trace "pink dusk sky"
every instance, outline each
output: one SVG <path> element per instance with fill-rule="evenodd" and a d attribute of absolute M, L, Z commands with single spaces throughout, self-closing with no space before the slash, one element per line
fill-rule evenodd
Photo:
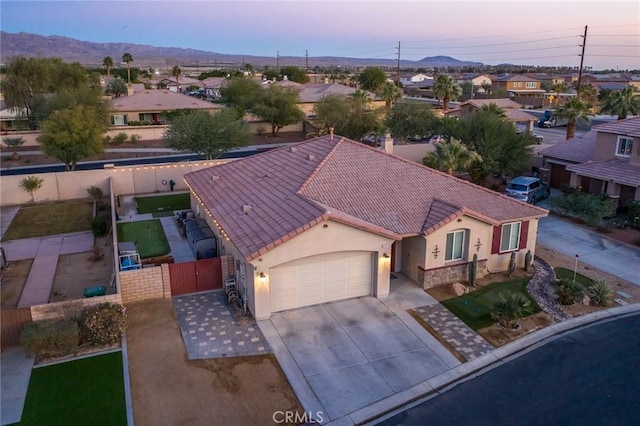
<path fill-rule="evenodd" d="M 589 25 L 584 65 L 599 69 L 640 69 L 640 2 L 636 0 L 612 1 L 536 0 L 460 1 L 456 0 L 318 1 L 150 1 L 2 1 L 0 5 L 1 30 L 12 33 L 26 32 L 44 35 L 57 35 L 95 42 L 123 42 L 168 47 L 190 48 L 219 53 L 270 56 L 304 56 L 307 49 L 310 56 L 339 56 L 395 59 L 400 41 L 402 59 L 415 60 L 428 56 L 445 55 L 458 59 L 494 64 L 501 63 L 578 66 L 582 32 Z"/>

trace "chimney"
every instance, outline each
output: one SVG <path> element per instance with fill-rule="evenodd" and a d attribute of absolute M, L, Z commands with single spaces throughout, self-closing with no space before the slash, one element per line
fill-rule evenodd
<path fill-rule="evenodd" d="M 128 83 L 127 86 L 127 96 L 132 96 L 134 93 L 134 88 L 132 83 Z"/>
<path fill-rule="evenodd" d="M 385 136 L 384 145 L 383 147 L 385 152 L 389 154 L 393 154 L 393 142 L 394 144 L 393 138 L 392 138 L 390 133 L 386 133 Z"/>
<path fill-rule="evenodd" d="M 330 127 L 329 130 L 330 140 L 333 141 L 334 132 L 334 128 L 332 127 Z"/>
<path fill-rule="evenodd" d="M 324 84 L 329 84 L 329 78 L 325 77 L 324 82 Z"/>
<path fill-rule="evenodd" d="M 286 75 L 283 76 L 283 81 L 288 81 L 288 76 Z"/>

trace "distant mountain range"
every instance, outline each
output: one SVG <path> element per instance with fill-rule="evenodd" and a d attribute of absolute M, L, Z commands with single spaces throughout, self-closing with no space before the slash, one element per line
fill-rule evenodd
<path fill-rule="evenodd" d="M 175 65 L 209 68 L 217 65 L 249 63 L 254 66 L 274 65 L 306 67 L 306 58 L 291 56 L 271 57 L 236 54 L 225 54 L 193 49 L 170 47 L 161 47 L 128 43 L 102 43 L 88 42 L 61 36 L 45 36 L 22 32 L 17 34 L 0 31 L 0 61 L 4 63 L 13 56 L 39 57 L 58 57 L 67 62 L 77 62 L 89 66 L 101 66 L 104 57 L 109 56 L 117 63 L 123 53 L 128 52 L 133 56 L 135 65 L 142 68 L 151 66 L 158 67 L 167 67 Z M 355 67 L 378 66 L 394 69 L 397 65 L 397 60 L 391 59 L 338 57 L 308 57 L 309 67 L 320 66 L 332 66 Z M 416 68 L 482 66 L 481 62 L 462 61 L 446 56 L 424 57 L 417 61 L 401 60 L 400 67 L 405 68 Z"/>

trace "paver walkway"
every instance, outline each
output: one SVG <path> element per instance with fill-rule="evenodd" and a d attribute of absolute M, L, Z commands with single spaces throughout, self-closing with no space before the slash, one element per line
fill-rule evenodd
<path fill-rule="evenodd" d="M 196 260 L 196 258 L 186 239 L 182 237 L 178 229 L 175 214 L 174 216 L 164 217 L 160 218 L 161 223 L 168 242 L 170 246 L 171 250 L 169 254 L 173 257 L 175 263 L 187 262 Z"/>
<path fill-rule="evenodd" d="M 461 321 L 441 304 L 436 304 L 427 306 L 415 308 L 414 311 L 458 352 L 468 361 L 478 357 L 487 353 L 494 349 L 487 341 Z"/>
<path fill-rule="evenodd" d="M 227 304 L 225 292 L 221 290 L 211 291 L 173 297 L 173 306 L 189 359 L 201 359 L 238 356 L 257 355 L 272 353 L 271 349 L 255 321 L 252 317 L 239 316 L 236 311 Z"/>

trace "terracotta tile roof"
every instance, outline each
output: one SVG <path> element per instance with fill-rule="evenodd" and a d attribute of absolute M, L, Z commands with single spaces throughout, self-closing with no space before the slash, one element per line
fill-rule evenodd
<path fill-rule="evenodd" d="M 545 216 L 547 211 L 527 204 L 415 163 L 398 158 L 362 144 L 336 136 L 332 138 L 328 135 L 185 175 L 185 180 L 236 246 L 248 260 L 252 260 L 321 221 L 331 219 L 397 239 L 407 236 L 430 233 L 464 213 L 493 224 L 515 220 Z"/>
<path fill-rule="evenodd" d="M 547 157 L 575 163 L 583 163 L 589 161 L 593 158 L 596 142 L 597 132 L 592 130 L 580 136 L 576 136 L 572 138 L 549 147 L 539 152 L 545 157 Z"/>
<path fill-rule="evenodd" d="M 582 176 L 591 177 L 604 180 L 612 180 L 617 183 L 636 187 L 640 186 L 640 165 L 630 163 L 628 159 L 621 159 L 617 158 L 613 159 L 600 161 L 590 161 L 585 163 L 568 166 L 565 168 Z"/>
<path fill-rule="evenodd" d="M 172 92 L 168 90 L 144 90 L 146 91 L 136 92 L 132 95 L 115 98 L 111 101 L 111 110 L 122 112 L 133 111 L 169 111 L 186 108 L 193 109 L 201 109 L 210 110 L 223 108 L 222 106 L 210 103 L 184 94 Z"/>
<path fill-rule="evenodd" d="M 505 75 L 497 78 L 493 81 L 520 81 L 525 82 L 540 81 L 536 79 L 525 75 Z"/>
<path fill-rule="evenodd" d="M 506 119 L 509 121 L 515 122 L 538 121 L 537 117 L 534 116 L 524 111 L 516 109 L 507 109 L 503 112 L 505 112 Z"/>
<path fill-rule="evenodd" d="M 327 84 L 321 83 L 307 83 L 300 87 L 299 94 L 299 101 L 305 103 L 313 103 L 317 102 L 327 95 L 332 94 L 347 96 L 351 95 L 356 92 L 356 89 L 352 87 L 336 83 L 331 83 Z M 376 99 L 376 94 L 367 91 L 371 100 Z"/>
<path fill-rule="evenodd" d="M 636 137 L 640 137 L 640 116 L 634 116 L 636 117 L 629 118 L 622 120 L 618 120 L 598 125 L 592 127 L 593 130 L 600 132 L 613 133 L 621 135 Z"/>

